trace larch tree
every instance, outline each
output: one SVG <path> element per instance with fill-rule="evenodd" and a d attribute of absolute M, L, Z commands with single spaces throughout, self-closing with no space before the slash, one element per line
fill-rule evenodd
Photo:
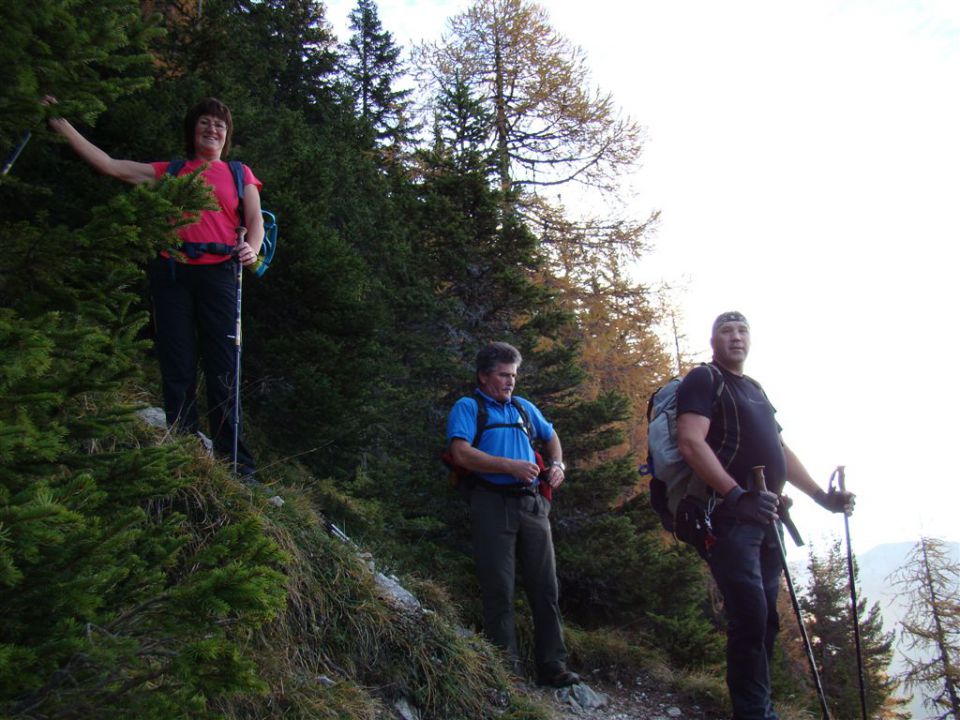
<path fill-rule="evenodd" d="M 464 12 L 450 19 L 447 34 L 437 43 L 420 45 L 415 54 L 415 67 L 435 85 L 449 87 L 458 81 L 466 85 L 484 109 L 487 123 L 484 142 L 494 165 L 494 180 L 500 184 L 503 197 L 537 237 L 550 274 L 560 279 L 555 288 L 569 310 L 574 310 L 579 299 L 568 296 L 574 288 L 583 288 L 585 278 L 597 279 L 597 263 L 621 267 L 641 256 L 657 214 L 641 221 L 624 216 L 612 201 L 620 194 L 624 173 L 635 167 L 642 151 L 643 131 L 637 123 L 621 114 L 611 95 L 596 88 L 592 83 L 585 53 L 552 27 L 545 8 L 528 0 L 478 0 Z M 567 187 L 574 189 L 573 206 L 577 208 L 576 220 L 555 194 Z M 612 285 L 605 285 L 600 292 L 614 292 Z M 592 193 L 603 194 L 598 204 Z"/>
<path fill-rule="evenodd" d="M 946 718 L 960 718 L 960 599 L 960 566 L 951 556 L 948 545 L 940 539 L 922 537 L 912 550 L 905 565 L 894 574 L 895 583 L 908 598 L 908 612 L 902 623 L 903 632 L 901 639 L 907 653 L 907 668 L 900 677 L 908 688 L 923 689 L 929 693 L 924 704 L 937 713 L 938 720 Z"/>
<path fill-rule="evenodd" d="M 567 233 L 575 242 L 557 241 L 553 246 L 551 273 L 543 278 L 546 284 L 556 288 L 568 309 L 576 315 L 583 349 L 583 361 L 588 377 L 585 387 L 589 397 L 609 390 L 618 390 L 630 397 L 632 414 L 626 428 L 627 449 L 645 457 L 646 406 L 650 394 L 671 376 L 671 359 L 655 329 L 663 314 L 662 305 L 651 289 L 629 278 L 628 259 L 623 253 L 597 251 L 586 230 L 571 223 L 559 224 L 541 236 L 546 243 L 554 240 L 556 233 Z"/>
<path fill-rule="evenodd" d="M 575 180 L 589 184 L 609 186 L 613 178 L 611 171 L 634 162 L 639 157 L 642 131 L 636 123 L 619 115 L 611 95 L 592 87 L 584 52 L 554 30 L 543 7 L 527 0 L 479 0 L 465 11 L 449 20 L 449 32 L 437 43 L 421 45 L 418 50 L 419 66 L 436 81 L 447 81 L 458 72 L 480 96 L 490 112 L 491 130 L 489 141 L 497 159 L 497 171 L 502 187 L 556 185 Z"/>

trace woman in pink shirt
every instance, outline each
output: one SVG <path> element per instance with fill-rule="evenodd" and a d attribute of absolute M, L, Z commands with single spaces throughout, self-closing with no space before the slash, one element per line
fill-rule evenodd
<path fill-rule="evenodd" d="M 210 185 L 219 209 L 202 211 L 198 221 L 179 230 L 183 252 L 163 253 L 148 266 L 156 335 L 156 347 L 160 362 L 167 424 L 176 431 L 193 434 L 200 432 L 197 405 L 197 364 L 202 364 L 206 386 L 207 414 L 215 451 L 224 458 L 233 455 L 233 388 L 235 373 L 235 324 L 236 290 L 234 260 L 247 267 L 256 263 L 264 232 L 260 203 L 261 182 L 243 165 L 243 218 L 231 168 L 222 158 L 228 155 L 233 128 L 231 111 L 216 98 L 204 98 L 187 113 L 184 122 L 186 161 L 176 174 L 186 174 L 201 168 L 201 176 Z M 48 125 L 67 140 L 72 149 L 97 171 L 132 184 L 155 182 L 166 173 L 170 162 L 145 163 L 113 158 L 86 139 L 64 118 L 51 118 Z M 255 470 L 254 460 L 239 437 L 237 465 L 240 476 L 251 476 Z M 53 98 L 45 98 L 46 105 L 56 102 Z M 238 224 L 247 230 L 238 233 Z"/>

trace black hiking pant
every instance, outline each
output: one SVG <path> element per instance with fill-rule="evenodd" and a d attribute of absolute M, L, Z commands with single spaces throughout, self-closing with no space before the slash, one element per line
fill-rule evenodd
<path fill-rule="evenodd" d="M 201 364 L 205 378 L 209 429 L 215 452 L 220 457 L 233 458 L 233 417 L 236 352 L 234 338 L 236 319 L 236 264 L 234 260 L 212 265 L 187 265 L 159 258 L 151 263 L 148 270 L 153 304 L 156 338 L 156 348 L 161 370 L 165 414 L 168 426 L 180 433 L 195 434 L 200 430 L 197 403 L 197 365 Z M 238 427 L 238 473 L 243 476 L 255 472 L 254 459 L 244 444 Z"/>
<path fill-rule="evenodd" d="M 482 599 L 485 636 L 505 651 L 509 659 L 515 663 L 519 660 L 515 626 L 514 609 L 515 579 L 518 567 L 533 615 L 535 642 L 534 654 L 538 670 L 565 664 L 567 654 L 563 639 L 562 623 L 558 602 L 558 586 L 549 515 L 551 503 L 540 495 L 506 495 L 478 484 L 472 489 L 470 498 L 473 544 Z"/>
<path fill-rule="evenodd" d="M 713 515 L 713 525 L 718 540 L 709 553 L 708 564 L 722 594 L 727 618 L 726 677 L 734 713 L 734 720 L 779 720 L 772 703 L 770 684 L 770 664 L 773 656 L 774 642 L 779 629 L 779 618 L 776 604 L 782 563 L 776 540 L 771 533 L 776 532 L 775 526 L 764 526 L 723 517 L 722 509 Z"/>

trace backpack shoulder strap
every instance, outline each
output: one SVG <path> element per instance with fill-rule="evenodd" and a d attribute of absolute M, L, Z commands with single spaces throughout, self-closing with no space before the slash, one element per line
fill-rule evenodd
<path fill-rule="evenodd" d="M 244 171 L 242 162 L 236 160 L 232 160 L 227 163 L 231 170 L 238 196 L 238 213 L 240 226 L 245 226 L 244 189 Z"/>
<path fill-rule="evenodd" d="M 719 402 L 725 386 L 723 375 L 719 368 L 711 362 L 707 363 L 701 363 L 701 365 L 706 366 L 710 371 L 713 377 L 715 386 L 713 403 L 715 404 Z"/>
<path fill-rule="evenodd" d="M 522 425 L 522 430 L 527 436 L 529 441 L 533 444 L 533 428 L 527 411 L 519 401 L 512 397 L 511 398 L 511 403 L 517 410 L 520 416 Z"/>
<path fill-rule="evenodd" d="M 486 428 L 488 420 L 488 413 L 485 401 L 475 394 L 471 396 L 477 404 L 477 420 L 475 436 L 471 444 L 474 448 L 477 446 L 482 435 Z"/>
<path fill-rule="evenodd" d="M 170 161 L 166 170 L 164 173 L 175 177 L 178 176 L 186 161 L 182 159 L 175 159 Z"/>
<path fill-rule="evenodd" d="M 471 396 L 477 404 L 478 408 L 477 417 L 477 427 L 472 446 L 476 447 L 483 433 L 488 427 L 492 428 L 507 427 L 518 427 L 517 423 L 488 425 L 488 413 L 485 400 L 480 396 L 475 394 Z M 511 398 L 510 403 L 518 412 L 520 419 L 519 428 L 527 437 L 529 442 L 533 445 L 533 430 L 529 415 L 525 408 L 515 398 Z"/>

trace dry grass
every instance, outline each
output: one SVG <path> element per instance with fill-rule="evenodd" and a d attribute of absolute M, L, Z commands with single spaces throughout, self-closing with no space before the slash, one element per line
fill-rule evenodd
<path fill-rule="evenodd" d="M 157 517 L 175 510 L 185 515 L 192 534 L 184 552 L 200 553 L 211 536 L 230 523 L 255 522 L 283 554 L 285 611 L 241 639 L 268 691 L 220 698 L 216 709 L 229 719 L 256 720 L 279 718 L 365 720 L 392 717 L 394 702 L 404 697 L 427 720 L 537 719 L 547 717 L 514 691 L 497 652 L 481 638 L 461 630 L 455 622 L 457 614 L 442 586 L 426 581 L 414 584 L 440 612 L 403 610 L 381 596 L 370 569 L 355 548 L 330 535 L 307 482 L 278 483 L 268 492 L 252 491 L 232 478 L 223 464 L 211 460 L 199 452 L 185 471 L 192 476 L 173 497 L 154 503 L 149 512 Z M 282 507 L 274 507 L 267 500 L 275 491 L 285 500 Z"/>

